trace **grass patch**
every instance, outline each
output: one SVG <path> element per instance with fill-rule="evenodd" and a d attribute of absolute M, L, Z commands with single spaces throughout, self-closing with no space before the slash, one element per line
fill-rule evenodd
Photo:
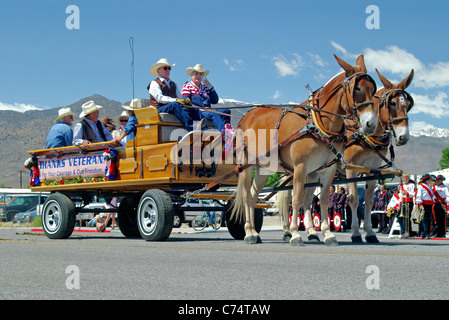
<path fill-rule="evenodd" d="M 0 228 L 15 228 L 32 227 L 36 228 L 37 227 L 42 227 L 42 222 L 41 217 L 36 217 L 32 222 L 22 223 L 12 223 L 11 221 L 9 222 L 0 222 Z"/>

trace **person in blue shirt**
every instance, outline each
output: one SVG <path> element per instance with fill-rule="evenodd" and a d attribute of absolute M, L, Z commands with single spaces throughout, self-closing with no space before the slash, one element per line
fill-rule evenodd
<path fill-rule="evenodd" d="M 73 121 L 75 113 L 73 113 L 69 107 L 65 107 L 58 110 L 58 117 L 56 118 L 56 122 L 52 127 L 47 135 L 46 142 L 46 149 L 61 147 L 71 146 L 73 137 L 73 131 L 71 127 Z"/>
<path fill-rule="evenodd" d="M 128 110 L 129 116 L 128 121 L 124 128 L 123 127 L 123 131 L 120 136 L 121 137 L 115 138 L 113 140 L 114 142 L 119 143 L 123 142 L 126 146 L 126 142 L 127 142 L 134 139 L 136 135 L 137 130 L 136 126 L 138 123 L 137 118 L 134 113 L 134 110 L 138 109 L 142 107 L 140 99 L 134 99 L 130 102 L 130 106 L 123 105 L 121 106 L 127 110 Z M 123 139 L 126 137 L 125 141 Z"/>

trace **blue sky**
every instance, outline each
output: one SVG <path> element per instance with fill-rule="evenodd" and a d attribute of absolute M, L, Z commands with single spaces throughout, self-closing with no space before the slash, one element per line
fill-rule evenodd
<path fill-rule="evenodd" d="M 272 0 L 211 0 L 207 1 L 79 0 L 0 0 L 0 109 L 13 109 L 22 111 L 35 108 L 59 108 L 96 93 L 123 102 L 132 99 L 132 84 L 130 78 L 131 54 L 128 42 L 131 35 L 134 39 L 135 71 L 135 97 L 148 99 L 147 84 L 154 78 L 149 73 L 150 66 L 163 56 L 176 65 L 172 71 L 172 79 L 181 86 L 188 78 L 185 71 L 187 67 L 200 63 L 211 72 L 208 78 L 215 86 L 221 98 L 234 99 L 247 102 L 272 103 L 302 102 L 307 99 L 306 84 L 316 89 L 341 70 L 333 56 L 333 52 L 353 65 L 358 54 L 364 54 L 369 73 L 381 86 L 374 69 L 378 68 L 391 81 L 401 81 L 415 68 L 415 79 L 407 90 L 415 98 L 415 106 L 410 116 L 413 127 L 432 127 L 449 128 L 449 21 L 449 2 L 433 0 L 426 1 L 324 0 L 304 1 Z M 69 5 L 76 5 L 80 12 L 80 29 L 66 29 L 66 19 L 71 15 L 65 11 Z M 369 5 L 376 5 L 379 10 L 379 29 L 367 29 L 366 22 L 374 13 L 365 11 Z"/>

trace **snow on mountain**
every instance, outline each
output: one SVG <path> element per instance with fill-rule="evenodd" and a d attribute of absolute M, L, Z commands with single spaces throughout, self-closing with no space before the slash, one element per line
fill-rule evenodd
<path fill-rule="evenodd" d="M 449 129 L 439 128 L 436 127 L 432 125 L 421 122 L 415 122 L 411 124 L 410 128 L 410 132 L 411 136 L 418 137 L 424 136 L 428 137 L 439 138 L 449 138 Z"/>
<path fill-rule="evenodd" d="M 253 105 L 256 103 L 249 103 L 233 99 L 225 99 L 219 98 L 218 105 L 243 105 Z"/>

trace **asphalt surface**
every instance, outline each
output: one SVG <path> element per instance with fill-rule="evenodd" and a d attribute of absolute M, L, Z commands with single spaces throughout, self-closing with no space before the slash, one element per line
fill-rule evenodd
<path fill-rule="evenodd" d="M 378 235 L 381 244 L 351 244 L 350 233 L 335 233 L 339 242 L 338 247 L 328 247 L 322 243 L 308 241 L 305 233 L 301 232 L 305 245 L 301 247 L 293 247 L 283 241 L 279 223 L 268 218 L 261 232 L 263 243 L 249 246 L 232 238 L 224 227 L 216 232 L 209 228 L 204 232 L 198 233 L 187 227 L 174 229 L 169 239 L 163 242 L 147 242 L 141 239 L 124 238 L 118 230 L 110 233 L 90 233 L 76 232 L 67 240 L 50 240 L 40 232 L 31 232 L 30 228 L 0 229 L 0 299 L 153 299 L 174 300 L 183 299 L 257 300 L 376 299 L 447 299 L 449 295 L 448 275 L 449 249 L 449 240 L 390 239 L 385 235 Z"/>

